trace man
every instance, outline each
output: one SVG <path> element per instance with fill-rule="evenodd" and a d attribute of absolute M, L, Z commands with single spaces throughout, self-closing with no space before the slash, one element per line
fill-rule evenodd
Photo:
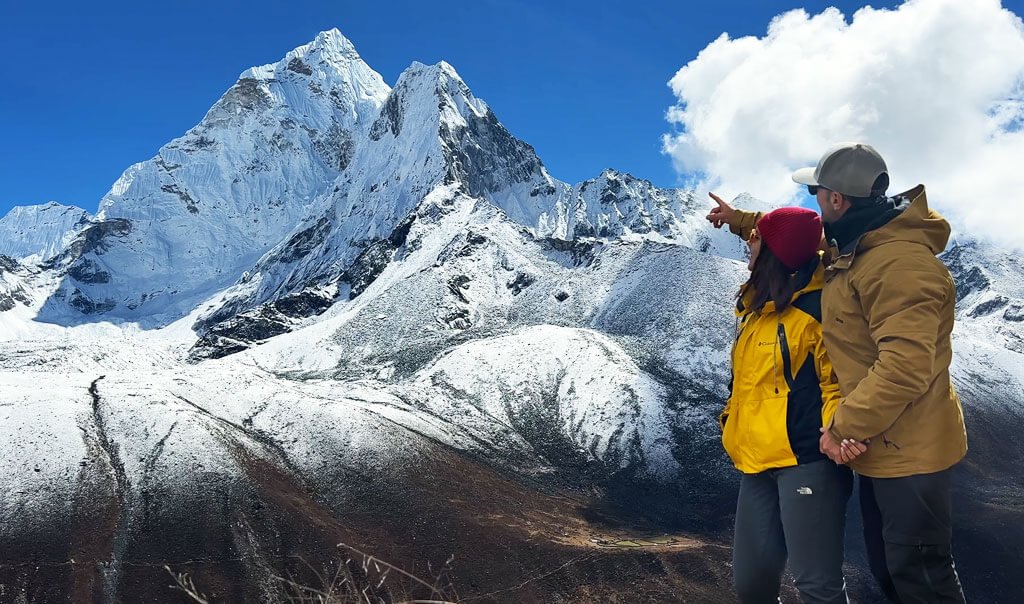
<path fill-rule="evenodd" d="M 966 455 L 966 436 L 961 405 L 950 381 L 951 343 L 956 295 L 952 277 L 936 255 L 945 248 L 951 231 L 947 222 L 928 207 L 922 184 L 891 199 L 885 196 L 889 180 L 885 160 L 868 144 L 847 143 L 828 149 L 815 168 L 804 168 L 793 174 L 793 180 L 806 186 L 820 205 L 830 257 L 822 298 L 822 324 L 825 341 L 843 396 L 830 427 L 821 434 L 820 450 L 838 463 L 848 463 L 858 473 L 866 544 L 872 571 L 889 601 L 902 603 L 965 602 L 954 565 L 951 546 L 951 467 Z M 720 205 L 707 217 L 718 226 L 726 222 L 734 229 L 757 216 Z"/>
<path fill-rule="evenodd" d="M 848 462 L 859 473 L 866 540 L 872 570 L 890 600 L 898 602 L 962 602 L 964 598 L 954 566 L 951 547 L 951 467 L 965 456 L 967 445 L 961 405 L 950 381 L 951 343 L 956 298 L 954 282 L 945 266 L 936 257 L 947 245 L 951 227 L 942 217 L 928 208 L 923 185 L 890 199 L 884 196 L 889 180 L 885 160 L 868 144 L 840 144 L 825 153 L 815 168 L 805 168 L 794 173 L 793 180 L 808 187 L 820 206 L 831 256 L 821 302 L 824 337 L 844 397 L 828 430 L 822 436 L 821 449 L 837 462 L 849 459 L 839 446 L 843 438 L 871 443 L 866 452 Z"/>

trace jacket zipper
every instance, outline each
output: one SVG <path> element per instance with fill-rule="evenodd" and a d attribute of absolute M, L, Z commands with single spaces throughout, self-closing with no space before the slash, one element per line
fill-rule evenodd
<path fill-rule="evenodd" d="M 779 394 L 778 381 L 778 374 L 776 350 L 777 350 L 780 342 L 778 334 L 783 332 L 783 328 L 780 320 L 778 323 L 778 329 L 773 347 L 773 371 L 774 391 L 777 396 Z"/>
<path fill-rule="evenodd" d="M 778 323 L 777 336 L 777 340 L 780 344 L 783 364 L 783 376 L 791 392 L 794 390 L 794 379 L 792 375 L 790 352 L 784 326 L 780 319 Z M 776 393 L 778 393 L 778 389 L 776 384 Z M 776 382 L 777 385 L 777 377 Z"/>

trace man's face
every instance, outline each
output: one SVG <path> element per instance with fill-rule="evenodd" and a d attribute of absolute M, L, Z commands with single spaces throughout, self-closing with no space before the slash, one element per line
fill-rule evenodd
<path fill-rule="evenodd" d="M 819 206 L 821 213 L 822 220 L 827 223 L 831 223 L 840 219 L 845 212 L 846 208 L 846 203 L 842 196 L 826 188 L 819 186 L 808 186 L 808 190 L 810 194 L 814 195 Z"/>

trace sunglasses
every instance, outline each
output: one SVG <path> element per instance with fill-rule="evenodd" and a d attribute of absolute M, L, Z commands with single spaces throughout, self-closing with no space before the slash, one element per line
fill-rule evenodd
<path fill-rule="evenodd" d="M 828 189 L 819 185 L 808 185 L 807 188 L 809 195 L 816 196 L 819 190 L 824 190 L 828 191 Z"/>

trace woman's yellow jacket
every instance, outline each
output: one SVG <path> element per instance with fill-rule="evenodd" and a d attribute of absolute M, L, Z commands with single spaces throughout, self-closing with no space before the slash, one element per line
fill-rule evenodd
<path fill-rule="evenodd" d="M 823 267 L 819 265 L 807 285 L 794 294 L 792 304 L 780 313 L 775 312 L 775 304 L 769 300 L 761 312 L 752 312 L 746 307 L 751 297 L 748 291 L 737 303 L 738 335 L 732 351 L 733 378 L 730 397 L 719 419 L 724 447 L 738 469 L 747 474 L 826 459 L 819 451 L 820 428 L 830 422 L 841 397 L 823 341 L 821 323 L 821 290 L 824 280 Z"/>

